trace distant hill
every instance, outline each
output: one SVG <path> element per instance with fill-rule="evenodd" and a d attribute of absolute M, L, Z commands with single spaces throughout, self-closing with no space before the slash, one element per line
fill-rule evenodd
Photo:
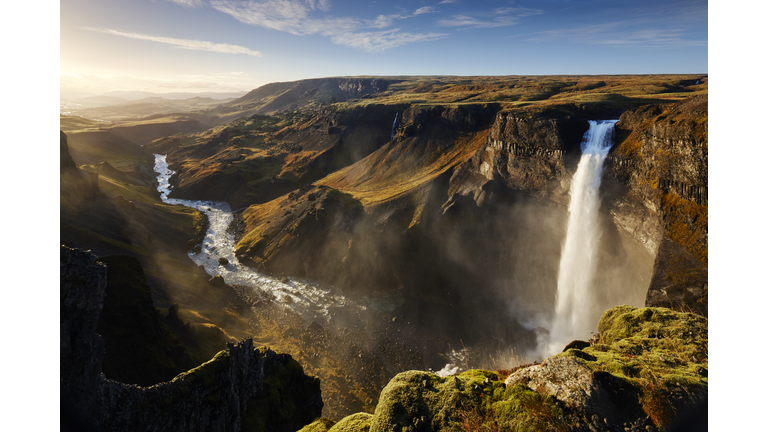
<path fill-rule="evenodd" d="M 117 97 L 129 100 L 136 100 L 151 97 L 158 97 L 166 99 L 186 99 L 198 97 L 217 99 L 239 98 L 243 96 L 246 91 L 230 92 L 204 92 L 200 93 L 192 92 L 155 93 L 142 91 L 113 91 L 102 94 L 102 96 L 109 97 Z"/>
<path fill-rule="evenodd" d="M 403 80 L 391 78 L 335 78 L 310 79 L 291 82 L 285 82 L 273 83 L 262 86 L 237 99 L 217 108 L 210 110 L 211 114 L 219 115 L 224 121 L 255 114 L 272 114 L 280 112 L 311 108 L 338 102 L 343 102 L 383 92 L 392 84 Z"/>
<path fill-rule="evenodd" d="M 105 106 L 125 104 L 129 102 L 129 100 L 123 98 L 111 96 L 93 96 L 89 97 L 85 97 L 76 99 L 75 102 L 87 105 L 92 105 Z"/>

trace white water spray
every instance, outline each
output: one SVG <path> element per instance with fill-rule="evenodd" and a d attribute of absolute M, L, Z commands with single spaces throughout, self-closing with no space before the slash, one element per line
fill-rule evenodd
<path fill-rule="evenodd" d="M 390 141 L 392 141 L 394 139 L 395 127 L 397 121 L 398 113 L 396 113 L 396 115 L 392 125 L 391 134 L 391 136 Z"/>
<path fill-rule="evenodd" d="M 582 156 L 571 184 L 566 238 L 562 252 L 559 271 L 554 322 L 546 346 L 539 346 L 544 355 L 551 355 L 560 351 L 568 343 L 575 339 L 587 340 L 596 327 L 592 285 L 597 265 L 598 243 L 601 235 L 598 217 L 600 202 L 598 193 L 602 177 L 604 161 L 612 144 L 614 127 L 617 120 L 608 121 L 590 121 L 590 126 L 581 144 Z"/>

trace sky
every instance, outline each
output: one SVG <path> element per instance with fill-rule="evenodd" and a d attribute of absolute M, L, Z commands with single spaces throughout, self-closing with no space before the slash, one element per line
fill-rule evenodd
<path fill-rule="evenodd" d="M 522 75 L 708 73 L 708 1 L 547 0 L 529 1 L 412 0 L 407 1 L 291 0 L 61 0 L 60 5 L 60 82 L 62 97 L 115 91 L 186 92 L 216 92 L 247 91 L 267 83 L 332 76 L 386 75 Z"/>

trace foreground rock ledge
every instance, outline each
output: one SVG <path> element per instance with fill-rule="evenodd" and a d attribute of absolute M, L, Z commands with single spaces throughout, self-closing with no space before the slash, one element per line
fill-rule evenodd
<path fill-rule="evenodd" d="M 411 371 L 399 374 L 384 388 L 374 414 L 357 413 L 334 424 L 329 419 L 318 419 L 301 432 L 384 431 L 452 431 L 475 430 L 526 431 L 667 431 L 682 421 L 690 427 L 677 430 L 698 430 L 692 421 L 706 419 L 708 386 L 707 319 L 699 315 L 679 312 L 664 308 L 640 308 L 617 306 L 603 313 L 598 329 L 600 333 L 598 341 L 592 345 L 586 342 L 570 344 L 568 350 L 549 358 L 540 364 L 520 368 L 503 381 L 504 376 L 496 372 L 473 370 L 445 378 L 427 372 Z"/>
<path fill-rule="evenodd" d="M 254 348 L 250 338 L 228 346 L 228 350 L 221 351 L 209 361 L 164 383 L 146 387 L 125 384 L 107 379 L 101 371 L 104 346 L 102 339 L 95 331 L 104 296 L 106 281 L 106 268 L 93 254 L 62 246 L 60 252 L 60 290 L 61 298 L 60 321 L 60 384 L 62 404 L 62 423 L 68 422 L 86 430 L 119 431 L 242 431 L 295 431 L 319 416 L 323 406 L 318 378 L 305 375 L 301 366 L 288 355 L 276 353 L 263 347 Z"/>

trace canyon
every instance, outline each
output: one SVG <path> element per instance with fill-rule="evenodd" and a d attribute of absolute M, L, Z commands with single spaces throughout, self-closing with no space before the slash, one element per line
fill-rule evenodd
<path fill-rule="evenodd" d="M 609 341 L 605 311 L 619 305 L 677 310 L 683 326 L 699 338 L 683 342 L 696 351 L 706 346 L 707 284 L 707 78 L 702 76 L 458 77 L 334 78 L 271 84 L 211 110 L 107 126 L 62 116 L 61 172 L 62 244 L 89 249 L 98 255 L 133 255 L 147 271 L 147 283 L 160 319 L 198 365 L 228 347 L 230 358 L 263 343 L 298 360 L 308 374 L 318 376 L 324 402 L 322 415 L 343 424 L 351 414 L 375 428 L 395 425 L 354 413 L 376 415 L 398 379 L 421 384 L 426 375 L 401 375 L 454 363 L 464 369 L 508 370 L 535 360 L 537 340 L 551 328 L 572 178 L 582 153 L 580 144 L 591 120 L 618 120 L 600 186 L 599 241 L 591 310 L 582 312 L 600 334 L 590 345 L 564 350 L 571 362 L 582 362 L 603 388 L 633 388 L 628 394 L 646 396 L 641 365 L 605 371 L 597 363 L 616 365 L 596 352 L 643 357 L 629 346 L 649 344 L 630 333 Z M 209 218 L 196 210 L 164 203 L 157 191 L 154 154 L 164 155 L 175 174 L 168 179 L 172 198 L 226 202 L 235 209 L 229 231 L 235 244 L 232 259 L 291 289 L 280 292 L 232 284 L 193 263 L 188 254 L 202 251 Z M 683 387 L 696 397 L 666 404 L 681 409 L 706 396 L 705 357 L 690 356 L 652 367 L 683 370 Z M 323 314 L 302 313 L 292 291 L 302 284 L 348 299 L 348 304 Z M 461 419 L 432 410 L 418 414 L 406 406 L 412 430 L 454 430 Z M 627 423 L 654 411 L 653 427 L 666 428 L 674 419 L 643 404 L 610 420 Z M 526 390 L 510 385 L 521 398 L 548 394 L 545 385 Z M 571 417 L 607 411 L 570 404 Z M 653 391 L 671 391 L 672 384 L 663 381 Z M 465 370 L 459 379 L 468 383 L 477 378 Z M 554 411 L 564 402 L 557 397 L 547 405 Z M 609 389 L 609 400 L 627 396 Z M 180 359 L 177 372 L 189 369 Z M 664 316 L 669 312 L 653 312 L 647 317 Z M 499 375 L 482 377 L 498 383 Z M 515 355 L 531 360 L 514 362 Z"/>

